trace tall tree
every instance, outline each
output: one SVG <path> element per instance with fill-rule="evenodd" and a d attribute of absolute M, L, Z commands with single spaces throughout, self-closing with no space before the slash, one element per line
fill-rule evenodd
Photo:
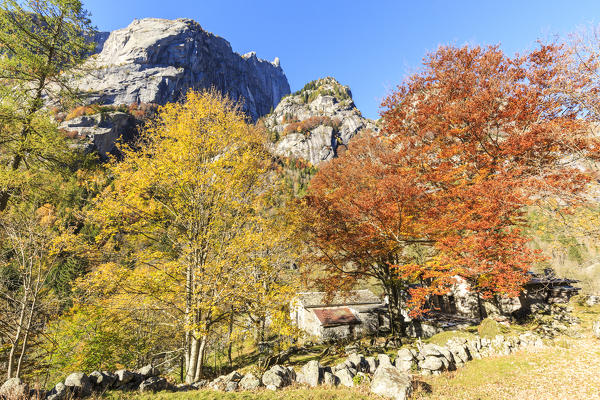
<path fill-rule="evenodd" d="M 31 361 L 30 351 L 43 328 L 47 319 L 58 311 L 58 303 L 52 293 L 50 282 L 52 271 L 61 260 L 64 251 L 70 248 L 73 237 L 70 231 L 62 228 L 53 205 L 47 204 L 33 210 L 30 204 L 25 203 L 17 207 L 12 207 L 0 216 L 0 228 L 2 232 L 3 243 L 0 247 L 0 299 L 3 305 L 0 314 L 0 337 L 9 344 L 7 359 L 7 377 L 21 376 L 25 362 Z"/>
<path fill-rule="evenodd" d="M 218 323 L 227 321 L 232 310 L 240 309 L 242 303 L 253 296 L 259 277 L 278 264 L 273 262 L 278 255 L 273 251 L 285 236 L 285 231 L 270 223 L 275 189 L 272 176 L 269 172 L 271 162 L 262 136 L 245 122 L 245 118 L 231 102 L 215 92 L 198 93 L 191 91 L 183 103 L 165 105 L 160 109 L 157 119 L 146 128 L 137 149 L 124 149 L 124 161 L 108 166 L 115 179 L 96 205 L 95 219 L 104 227 L 100 238 L 109 245 L 124 238 L 136 249 L 131 257 L 132 271 L 126 266 L 114 266 L 113 271 L 128 271 L 115 281 L 119 295 L 133 306 L 151 303 L 165 312 L 175 316 L 184 330 L 185 379 L 189 383 L 201 377 L 209 334 Z M 119 277 L 107 269 L 97 277 Z"/>
<path fill-rule="evenodd" d="M 389 139 L 366 131 L 350 143 L 349 148 L 343 156 L 323 165 L 310 183 L 308 195 L 305 199 L 305 209 L 302 214 L 306 233 L 314 250 L 311 254 L 311 261 L 323 266 L 328 274 L 316 280 L 328 291 L 349 289 L 361 280 L 374 279 L 379 282 L 388 298 L 392 332 L 400 334 L 404 330 L 401 306 L 406 302 L 406 294 L 410 281 L 401 276 L 395 266 L 408 263 L 416 263 L 418 248 L 431 242 L 423 233 L 419 216 L 423 211 L 422 205 L 427 203 L 427 194 L 422 187 L 414 184 L 416 171 L 409 168 L 398 168 L 400 153 L 394 150 Z"/>
<path fill-rule="evenodd" d="M 393 136 L 394 144 L 404 155 L 405 163 L 419 169 L 418 181 L 433 194 L 428 212 L 427 235 L 435 239 L 435 248 L 442 264 L 452 266 L 457 275 L 467 279 L 472 290 L 484 297 L 495 295 L 516 296 L 527 278 L 525 274 L 538 258 L 527 245 L 528 238 L 523 235 L 522 228 L 526 226 L 525 208 L 545 198 L 563 198 L 583 191 L 591 178 L 590 172 L 580 168 L 579 159 L 597 159 L 598 139 L 591 134 L 589 126 L 569 99 L 555 95 L 551 87 L 564 74 L 563 49 L 552 45 L 541 45 L 539 49 L 523 56 L 507 57 L 496 47 L 455 48 L 443 47 L 427 58 L 423 72 L 412 77 L 384 102 L 384 133 Z"/>
<path fill-rule="evenodd" d="M 74 69 L 81 64 L 93 47 L 89 40 L 91 29 L 87 13 L 79 0 L 3 0 L 0 4 L 0 166 L 0 212 L 5 210 L 11 197 L 18 192 L 22 185 L 31 182 L 38 170 L 63 165 L 69 155 L 63 136 L 57 129 L 44 106 L 46 102 L 59 103 L 73 97 L 74 91 L 72 86 Z"/>

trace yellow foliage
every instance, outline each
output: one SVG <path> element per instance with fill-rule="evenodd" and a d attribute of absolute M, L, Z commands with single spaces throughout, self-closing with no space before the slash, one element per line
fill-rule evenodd
<path fill-rule="evenodd" d="M 136 149 L 124 148 L 124 161 L 107 166 L 114 180 L 97 202 L 93 217 L 103 229 L 97 239 L 109 249 L 124 236 L 135 249 L 134 267 L 111 264 L 101 265 L 81 287 L 86 290 L 112 297 L 115 305 L 123 309 L 131 309 L 142 305 L 162 310 L 182 325 L 186 333 L 186 346 L 209 334 L 214 325 L 232 311 L 267 314 L 269 307 L 286 305 L 292 289 L 280 281 L 281 270 L 289 256 L 292 229 L 283 214 L 281 186 L 270 171 L 271 163 L 263 137 L 255 128 L 246 124 L 245 118 L 230 101 L 213 91 L 201 93 L 190 91 L 183 103 L 169 104 L 159 109 L 157 118 L 147 126 Z"/>

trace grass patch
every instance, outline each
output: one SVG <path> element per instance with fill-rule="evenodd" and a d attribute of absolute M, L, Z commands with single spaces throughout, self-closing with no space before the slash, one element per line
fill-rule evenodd
<path fill-rule="evenodd" d="M 448 341 L 455 338 L 463 338 L 467 340 L 471 340 L 476 338 L 476 335 L 472 333 L 463 331 L 443 331 L 433 336 L 427 340 L 427 342 L 442 346 L 445 346 Z"/>
<path fill-rule="evenodd" d="M 523 350 L 508 356 L 496 356 L 468 362 L 464 367 L 456 371 L 435 377 L 421 378 L 424 389 L 417 390 L 414 399 L 432 400 L 453 399 L 507 400 L 520 399 L 586 399 L 597 398 L 598 394 L 597 389 L 600 385 L 600 376 L 597 372 L 600 368 L 600 344 L 597 340 L 562 338 L 559 344 L 536 352 Z"/>

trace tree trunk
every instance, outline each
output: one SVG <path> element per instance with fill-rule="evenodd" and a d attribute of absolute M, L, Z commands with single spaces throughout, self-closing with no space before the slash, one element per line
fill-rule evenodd
<path fill-rule="evenodd" d="M 233 307 L 231 307 L 231 313 L 229 322 L 228 337 L 228 359 L 229 365 L 231 368 L 233 363 L 232 360 L 232 343 L 233 345 L 232 339 L 234 320 L 234 316 Z"/>
<path fill-rule="evenodd" d="M 27 289 L 25 289 L 26 291 L 23 298 L 19 319 L 18 324 L 16 330 L 15 337 L 13 342 L 9 353 L 8 358 L 7 379 L 13 378 L 14 363 L 16 350 L 19 345 L 21 339 L 22 329 L 25 317 L 26 305 L 28 300 Z"/>
<path fill-rule="evenodd" d="M 207 341 L 207 335 L 203 335 L 200 342 L 197 360 L 197 363 L 195 372 L 194 381 L 196 381 L 200 380 L 203 376 L 203 367 L 205 356 L 206 347 Z"/>
<path fill-rule="evenodd" d="M 188 384 L 194 383 L 195 381 L 196 370 L 198 361 L 199 350 L 199 340 L 192 334 L 190 337 L 190 347 L 187 366 L 186 367 L 186 375 L 185 382 Z"/>
<path fill-rule="evenodd" d="M 478 309 L 479 317 L 480 321 L 481 321 L 485 318 L 482 301 L 480 296 L 479 292 L 476 292 L 477 298 Z"/>
<path fill-rule="evenodd" d="M 21 370 L 22 362 L 24 358 L 26 352 L 32 324 L 34 317 L 35 310 L 37 303 L 37 293 L 34 293 L 33 299 L 27 324 L 24 335 L 22 344 L 21 353 L 18 360 L 16 373 L 16 377 L 19 377 Z"/>

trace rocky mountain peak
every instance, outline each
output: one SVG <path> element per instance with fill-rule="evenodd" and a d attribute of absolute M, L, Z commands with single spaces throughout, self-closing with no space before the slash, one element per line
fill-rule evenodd
<path fill-rule="evenodd" d="M 363 117 L 353 102 L 350 88 L 341 84 L 331 76 L 308 82 L 301 90 L 283 98 L 274 111 L 262 120 L 273 143 L 273 152 L 281 156 L 304 159 L 315 165 L 336 156 L 340 150 L 346 147 L 350 139 L 363 129 L 377 130 L 374 122 Z"/>
<path fill-rule="evenodd" d="M 113 104 L 154 103 L 161 104 L 178 100 L 189 88 L 200 89 L 213 87 L 242 103 L 243 110 L 254 120 L 268 113 L 290 90 L 289 85 L 278 59 L 271 62 L 258 58 L 254 52 L 242 56 L 234 52 L 226 40 L 203 30 L 200 24 L 190 19 L 179 19 L 173 20 L 153 18 L 134 20 L 128 27 L 111 32 L 98 53 L 88 63 L 95 72 L 79 81 L 79 88 L 88 95 L 88 103 Z"/>

